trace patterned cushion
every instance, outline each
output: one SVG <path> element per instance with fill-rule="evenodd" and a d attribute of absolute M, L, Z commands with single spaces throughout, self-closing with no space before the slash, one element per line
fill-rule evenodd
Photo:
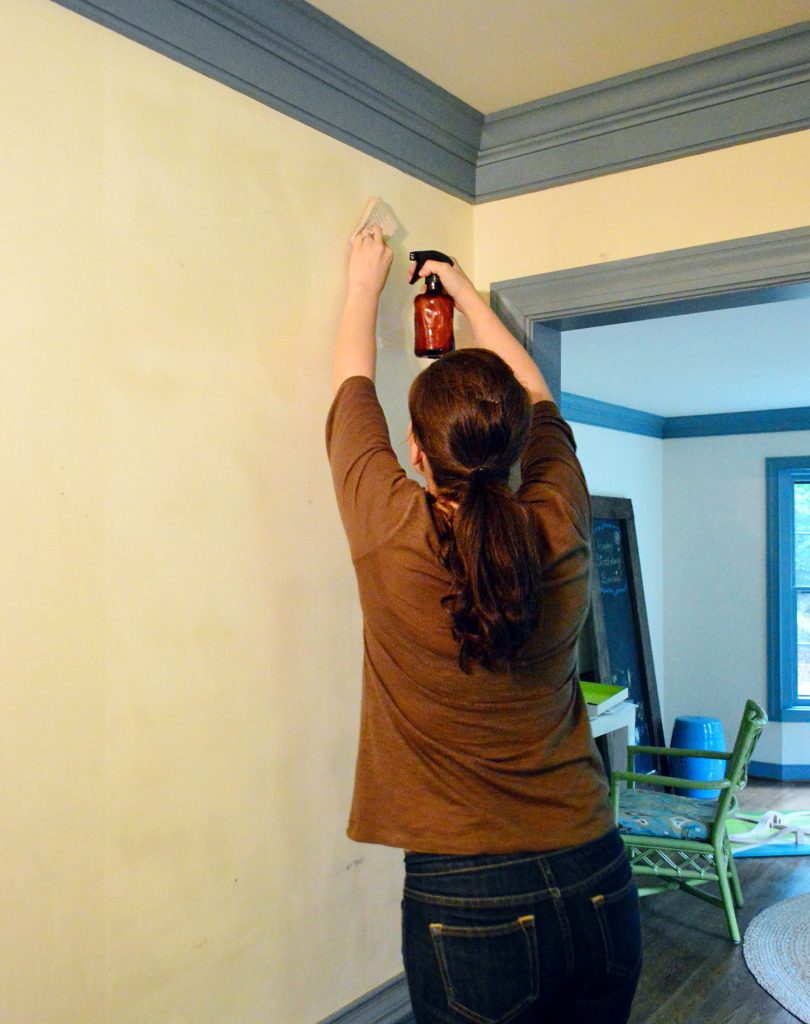
<path fill-rule="evenodd" d="M 652 836 L 693 840 L 709 840 L 709 830 L 717 811 L 717 801 L 698 799 L 639 789 L 628 789 L 622 793 L 620 798 L 618 827 L 620 832 L 642 836 Z"/>

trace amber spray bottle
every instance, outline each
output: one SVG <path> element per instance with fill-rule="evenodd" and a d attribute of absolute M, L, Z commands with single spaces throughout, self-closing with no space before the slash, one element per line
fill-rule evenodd
<path fill-rule="evenodd" d="M 455 344 L 453 329 L 454 299 L 444 291 L 438 275 L 430 273 L 425 279 L 426 291 L 415 297 L 415 355 L 419 357 L 437 358 L 454 350 Z M 419 274 L 425 262 L 431 260 L 447 263 L 452 266 L 454 262 L 443 253 L 433 250 L 422 250 L 410 252 L 410 258 L 416 264 L 410 283 L 414 285 L 419 279 Z"/>

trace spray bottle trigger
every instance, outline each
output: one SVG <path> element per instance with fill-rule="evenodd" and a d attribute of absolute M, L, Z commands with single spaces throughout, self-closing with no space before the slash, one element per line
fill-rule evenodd
<path fill-rule="evenodd" d="M 410 253 L 410 259 L 416 263 L 414 271 L 410 280 L 410 284 L 416 283 L 419 278 L 419 274 L 426 261 L 431 260 L 446 263 L 453 266 L 453 260 L 445 254 L 435 250 L 418 250 Z"/>

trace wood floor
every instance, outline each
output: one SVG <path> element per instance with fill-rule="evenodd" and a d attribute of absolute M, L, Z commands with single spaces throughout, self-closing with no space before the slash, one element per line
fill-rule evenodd
<path fill-rule="evenodd" d="M 629 1024 L 795 1024 L 796 1018 L 762 990 L 746 967 L 741 944 L 735 945 L 728 938 L 723 911 L 683 893 L 673 892 L 642 899 L 645 963 Z M 737 859 L 737 863 L 745 904 L 738 914 L 741 934 L 755 915 L 774 903 L 810 890 L 810 856 Z M 744 809 L 755 811 L 778 810 L 810 810 L 810 783 L 774 783 L 751 780 L 738 801 Z"/>

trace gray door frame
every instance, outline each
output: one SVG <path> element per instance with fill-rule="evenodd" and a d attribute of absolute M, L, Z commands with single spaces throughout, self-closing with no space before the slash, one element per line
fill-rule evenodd
<path fill-rule="evenodd" d="M 558 403 L 561 389 L 561 334 L 562 330 L 810 296 L 810 226 L 683 249 L 498 282 L 491 285 L 491 306 L 539 364 Z"/>

